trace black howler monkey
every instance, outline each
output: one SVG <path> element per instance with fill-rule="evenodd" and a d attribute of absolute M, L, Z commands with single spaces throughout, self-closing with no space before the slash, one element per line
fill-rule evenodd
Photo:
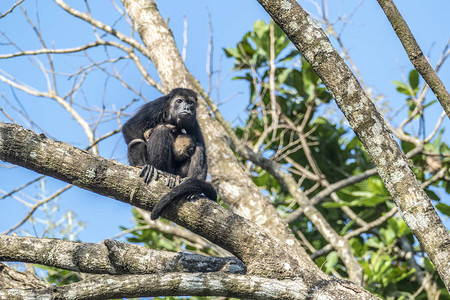
<path fill-rule="evenodd" d="M 168 185 L 173 188 L 156 204 L 151 213 L 151 220 L 157 219 L 168 204 L 182 197 L 190 197 L 202 194 L 215 201 L 217 200 L 217 193 L 211 185 L 205 181 L 207 172 L 207 163 L 205 142 L 196 117 L 197 95 L 193 90 L 182 88 L 176 88 L 167 95 L 159 98 L 142 106 L 136 114 L 123 125 L 122 132 L 128 147 L 128 158 L 131 165 L 144 167 L 140 175 L 148 184 L 153 177 L 157 180 L 157 169 L 173 174 L 178 178 L 187 178 L 174 188 L 173 178 L 169 180 Z"/>

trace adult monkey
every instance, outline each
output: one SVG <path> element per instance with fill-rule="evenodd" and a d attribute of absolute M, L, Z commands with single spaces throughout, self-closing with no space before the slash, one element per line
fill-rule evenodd
<path fill-rule="evenodd" d="M 169 178 L 168 186 L 173 188 L 154 206 L 150 219 L 154 220 L 158 218 L 168 204 L 183 197 L 191 197 L 203 194 L 212 200 L 217 201 L 217 194 L 214 188 L 206 182 L 207 168 L 206 147 L 202 133 L 196 117 L 196 111 L 198 102 L 196 93 L 190 89 L 176 88 L 167 95 L 159 98 L 142 106 L 138 112 L 123 125 L 122 132 L 128 147 L 128 158 L 131 166 L 144 166 L 140 175 L 147 184 L 153 179 L 158 180 L 158 169 L 173 174 L 175 178 Z M 175 186 L 180 177 L 185 179 L 180 184 Z"/>

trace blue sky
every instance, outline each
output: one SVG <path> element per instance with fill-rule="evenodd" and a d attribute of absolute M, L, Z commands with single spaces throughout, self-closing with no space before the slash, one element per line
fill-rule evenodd
<path fill-rule="evenodd" d="M 233 62 L 225 57 L 222 49 L 235 46 L 245 33 L 251 29 L 254 22 L 260 19 L 268 21 L 269 17 L 256 1 L 245 0 L 217 1 L 198 0 L 194 1 L 168 0 L 156 2 L 162 15 L 167 19 L 180 49 L 183 43 L 184 17 L 188 25 L 188 40 L 186 66 L 207 88 L 206 60 L 209 35 L 208 21 L 210 13 L 214 36 L 213 66 L 215 70 L 220 70 L 220 88 L 212 91 L 213 98 L 228 99 L 220 108 L 226 119 L 234 124 L 238 124 L 239 116 L 243 116 L 248 97 L 248 88 L 246 84 L 231 80 Z M 329 1 L 329 20 L 336 20 L 338 16 L 348 16 L 357 5 L 361 4 L 342 34 L 342 39 L 367 85 L 373 88 L 377 94 L 382 94 L 394 109 L 404 104 L 404 98 L 394 90 L 393 80 L 403 80 L 412 67 L 398 39 L 376 1 L 335 1 Z M 57 202 L 62 212 L 69 208 L 78 215 L 78 219 L 88 223 L 88 227 L 79 235 L 82 241 L 97 242 L 119 233 L 119 225 L 132 226 L 130 206 L 74 187 Z M 436 63 L 450 36 L 450 24 L 448 17 L 450 2 L 446 0 L 404 0 L 395 2 L 424 52 L 429 55 L 432 66 Z M 91 28 L 65 13 L 50 0 L 27 0 L 22 4 L 32 19 L 36 20 L 35 8 L 39 6 L 39 20 L 47 45 L 57 48 L 74 47 L 94 39 Z M 17 91 L 16 96 L 20 98 L 34 119 L 54 138 L 82 147 L 86 144 L 86 139 L 79 127 L 69 127 L 70 116 L 58 113 L 53 101 L 33 98 Z M 39 49 L 40 45 L 19 9 L 0 20 L 0 31 L 5 32 L 24 50 Z M 45 90 L 45 79 L 39 72 L 30 70 L 30 61 L 27 57 L 8 61 L 0 60 L 0 69 L 32 85 Z M 121 106 L 134 96 L 120 90 L 109 90 L 106 95 L 98 85 L 107 83 L 89 79 L 81 97 L 102 99 L 106 107 Z M 0 189 L 7 191 L 39 175 L 18 167 L 0 164 Z M 0 233 L 17 223 L 28 211 L 21 204 L 9 199 L 0 201 Z M 89 4 L 94 18 L 110 24 L 118 18 L 110 1 L 94 0 Z M 126 146 L 118 135 L 107 147 L 100 150 L 103 155 L 126 163 L 125 155 Z M 81 58 L 75 55 L 57 62 L 62 70 L 75 68 Z M 448 87 L 450 80 L 450 67 L 448 61 L 439 72 L 441 79 Z M 142 87 L 146 97 L 149 101 L 161 95 L 150 87 Z M 47 183 L 49 195 L 65 184 L 49 179 Z M 139 74 L 124 66 L 122 75 L 140 81 Z M 298 1 L 302 6 L 314 15 L 318 15 L 316 8 L 308 1 Z M 14 97 L 10 88 L 0 83 L 0 96 Z M 0 12 L 7 11 L 15 1 L 10 0 L 1 0 Z M 4 45 L 5 39 L 1 35 L 0 54 L 11 52 L 12 48 Z M 435 120 L 442 110 L 437 107 L 426 116 L 431 120 Z M 68 4 L 84 11 L 84 1 L 67 1 Z M 129 30 L 122 24 L 118 29 L 129 35 Z M 32 196 L 40 192 L 36 191 L 26 191 Z M 34 232 L 29 225 L 22 227 Z M 1 114 L 0 121 L 8 121 Z M 6 105 L 0 98 L 0 107 Z M 450 136 L 447 131 L 445 139 L 449 140 Z M 92 55 L 104 55 L 101 51 Z M 449 195 L 440 195 L 446 198 L 448 203 Z M 428 99 L 434 98 L 428 93 Z M 450 125 L 446 119 L 446 127 Z"/>

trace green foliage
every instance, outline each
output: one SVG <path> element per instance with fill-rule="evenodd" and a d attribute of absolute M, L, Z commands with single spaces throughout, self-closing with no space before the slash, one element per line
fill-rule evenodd
<path fill-rule="evenodd" d="M 224 49 L 226 56 L 235 58 L 234 70 L 240 70 L 250 69 L 254 66 L 259 68 L 268 63 L 270 56 L 270 52 L 269 25 L 262 21 L 256 21 L 254 24 L 254 30 L 245 34 L 241 42 L 239 42 L 238 47 Z M 277 56 L 289 45 L 289 41 L 283 32 L 278 26 L 274 25 L 274 32 L 275 42 L 274 46 L 275 50 L 275 56 Z M 293 52 L 280 59 L 281 61 L 286 60 L 290 60 L 293 54 Z"/>
<path fill-rule="evenodd" d="M 408 85 L 400 81 L 393 81 L 394 85 L 398 86 L 396 87 L 398 92 L 411 97 L 415 97 L 417 93 L 419 90 L 419 76 L 418 72 L 414 69 L 409 73 L 408 79 L 409 79 Z"/>
<path fill-rule="evenodd" d="M 324 114 L 330 104 L 331 96 L 311 67 L 296 49 L 290 49 L 286 38 L 277 26 L 257 21 L 254 26 L 254 30 L 245 34 L 235 47 L 224 49 L 226 56 L 234 60 L 235 80 L 240 80 L 248 83 L 250 94 L 248 106 L 248 118 L 241 127 L 236 128 L 236 134 L 247 144 L 257 148 L 264 157 L 276 161 L 288 171 L 298 169 L 296 165 L 302 166 L 304 170 L 313 171 L 310 160 L 299 142 L 300 134 L 306 136 L 311 156 L 324 177 L 331 183 L 357 175 L 374 167 L 360 140 L 345 125 L 332 123 Z M 417 256 L 421 270 L 416 270 L 401 254 L 402 241 L 410 244 L 418 250 L 416 242 L 405 222 L 399 217 L 391 217 L 386 222 L 360 235 L 350 239 L 350 246 L 364 268 L 365 288 L 387 299 L 411 299 L 420 286 L 416 278 L 416 272 L 427 270 L 437 279 L 433 266 Z M 359 227 L 355 221 L 350 219 L 341 209 L 349 206 L 365 223 L 376 220 L 395 206 L 381 179 L 377 176 L 373 176 L 340 189 L 336 194 L 339 200 L 323 199 L 318 209 L 336 231 L 343 235 Z M 298 204 L 271 174 L 257 166 L 252 166 L 253 181 L 271 198 L 281 215 L 287 215 L 298 208 Z M 420 79 L 417 70 L 412 70 L 409 74 L 407 83 L 394 81 L 400 96 L 405 96 L 409 115 L 413 113 L 417 104 L 415 100 L 420 90 Z M 300 231 L 316 250 L 328 244 L 307 218 L 300 218 L 291 225 L 293 232 Z M 316 258 L 315 263 L 327 273 L 347 277 L 345 267 L 336 252 L 332 251 Z M 425 151 L 436 154 L 443 166 L 450 168 L 449 148 L 442 140 L 443 130 L 435 138 L 425 145 Z M 416 155 L 411 158 L 414 165 L 413 169 L 419 179 L 426 182 L 432 175 L 425 155 Z M 317 188 L 317 180 L 303 176 L 302 172 L 291 172 L 293 177 L 301 182 L 301 186 L 311 199 L 323 188 Z M 432 200 L 441 201 L 435 188 L 443 188 L 450 193 L 450 183 L 439 179 L 425 190 Z M 274 75 L 278 119 L 274 121 L 269 79 L 271 71 Z M 275 70 L 270 68 L 270 26 L 274 26 L 274 58 Z M 444 215 L 450 215 L 450 206 L 439 202 L 436 206 Z M 414 148 L 414 144 L 402 141 L 401 145 L 406 154 Z M 446 294 L 443 284 L 438 280 L 442 295 Z M 420 292 L 416 299 L 427 297 L 425 292 Z M 436 102 L 431 101 L 423 105 L 426 109 Z M 422 120 L 416 116 L 414 120 Z"/>
<path fill-rule="evenodd" d="M 35 265 L 40 269 L 46 271 L 46 280 L 50 283 L 58 285 L 64 285 L 76 282 L 81 281 L 81 277 L 75 272 L 56 268 L 42 265 Z"/>
<path fill-rule="evenodd" d="M 449 205 L 442 203 L 437 203 L 436 206 L 437 209 L 442 213 L 448 216 L 450 216 L 450 205 Z"/>
<path fill-rule="evenodd" d="M 342 189 L 338 192 L 339 198 L 344 201 L 338 202 L 327 202 L 323 204 L 323 207 L 330 208 L 335 208 L 344 206 L 355 207 L 374 207 L 389 200 L 390 196 L 384 185 L 379 177 L 372 177 L 367 180 L 363 182 Z"/>
<path fill-rule="evenodd" d="M 146 223 L 142 217 L 137 210 L 133 209 L 133 215 L 136 222 L 137 228 L 143 227 L 146 229 L 139 229 L 131 232 L 129 236 L 127 237 L 127 241 L 131 243 L 143 244 L 147 247 L 153 249 L 164 249 L 170 251 L 177 251 L 181 248 L 180 244 L 175 241 L 173 236 L 168 234 L 163 234 L 156 230 L 152 229 L 145 228 Z M 127 230 L 127 228 L 122 227 L 121 230 Z M 168 222 L 167 220 L 163 222 Z"/>

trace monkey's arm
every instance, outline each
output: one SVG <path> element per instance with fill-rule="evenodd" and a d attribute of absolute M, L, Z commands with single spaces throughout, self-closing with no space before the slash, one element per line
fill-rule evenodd
<path fill-rule="evenodd" d="M 147 103 L 141 107 L 137 113 L 133 116 L 123 125 L 122 130 L 123 135 L 128 146 L 131 141 L 135 139 L 139 139 L 146 140 L 144 137 L 144 132 L 157 126 L 161 117 L 162 111 L 166 97 L 161 97 L 151 102 Z"/>
<path fill-rule="evenodd" d="M 135 116 L 132 118 L 123 125 L 122 130 L 123 135 L 128 147 L 128 158 L 130 165 L 135 166 L 144 166 L 147 162 L 147 147 L 146 142 L 143 137 L 142 129 L 139 128 L 139 121 Z"/>
<path fill-rule="evenodd" d="M 198 179 L 205 180 L 207 175 L 207 164 L 206 147 L 202 133 L 200 127 L 197 122 L 194 130 L 190 133 L 195 141 L 195 150 L 190 159 L 189 168 L 185 177 L 194 178 Z"/>
<path fill-rule="evenodd" d="M 186 177 L 199 179 L 204 180 L 206 179 L 207 171 L 207 165 L 206 152 L 205 145 L 197 142 L 194 154 L 191 157 L 188 173 Z"/>
<path fill-rule="evenodd" d="M 146 142 L 144 140 L 140 139 L 132 139 L 128 145 L 128 159 L 131 166 L 143 166 L 146 164 L 147 160 L 146 156 L 147 150 Z"/>
<path fill-rule="evenodd" d="M 140 175 L 147 184 L 153 179 L 157 181 L 158 173 L 156 169 L 170 173 L 174 173 L 172 157 L 172 146 L 174 141 L 172 134 L 173 127 L 161 124 L 151 129 L 151 130 L 146 138 L 146 164 Z"/>

